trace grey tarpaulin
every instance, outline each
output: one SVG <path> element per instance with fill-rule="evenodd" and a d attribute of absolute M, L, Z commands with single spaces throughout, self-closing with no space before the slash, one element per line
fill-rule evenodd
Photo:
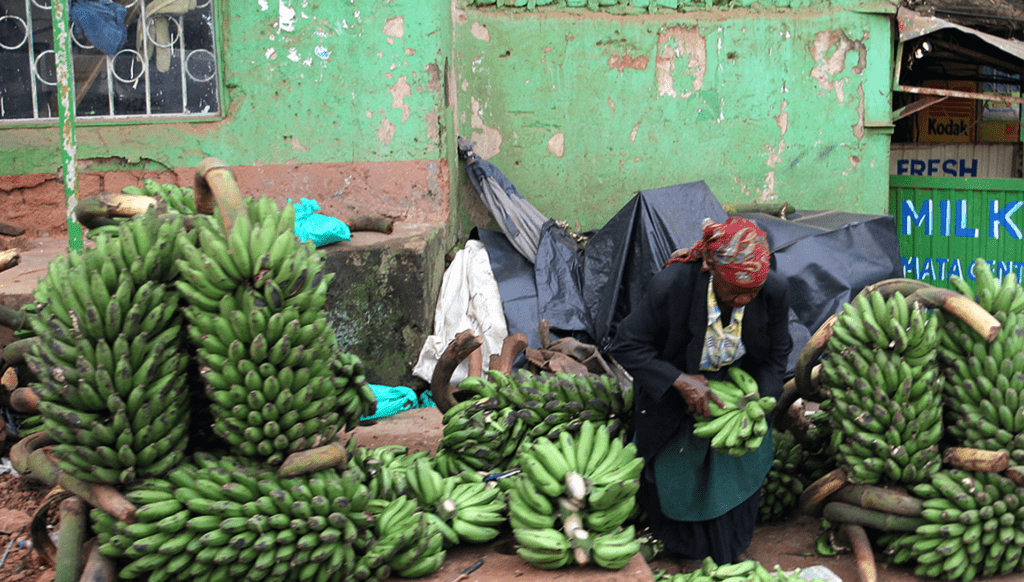
<path fill-rule="evenodd" d="M 466 161 L 465 168 L 468 176 L 478 194 L 514 248 L 519 252 L 531 263 L 535 261 L 542 227 L 548 219 L 517 191 L 515 187 L 495 165 L 479 157 L 472 149 L 472 142 L 459 136 L 458 141 L 458 156 Z"/>
<path fill-rule="evenodd" d="M 673 250 L 692 244 L 699 237 L 701 220 L 706 216 L 721 223 L 728 216 L 703 182 L 699 182 L 640 192 L 601 229 L 591 234 L 589 242 L 581 249 L 552 222 L 543 228 L 535 266 L 525 261 L 500 232 L 479 230 L 497 280 L 510 333 L 525 333 L 532 347 L 539 347 L 537 328 L 540 319 L 547 319 L 552 330 L 562 336 L 571 336 L 604 350 L 617 325 L 642 295 L 647 279 L 660 268 Z M 761 214 L 744 214 L 766 231 L 773 254 L 773 268 L 788 280 L 791 292 L 790 332 L 795 344 L 788 372 L 793 373 L 797 355 L 820 324 L 865 286 L 884 279 L 902 276 L 895 225 L 891 216 L 854 214 L 831 211 L 805 211 L 786 221 Z"/>

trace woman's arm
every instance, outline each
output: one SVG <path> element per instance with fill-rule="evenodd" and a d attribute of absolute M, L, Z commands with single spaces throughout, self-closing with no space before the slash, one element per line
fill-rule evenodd
<path fill-rule="evenodd" d="M 751 373 L 757 381 L 761 394 L 778 398 L 782 395 L 789 355 L 793 347 L 793 342 L 789 330 L 789 309 L 788 288 L 782 280 L 773 277 L 773 283 L 764 287 L 766 305 L 768 348 L 768 354 Z"/>
<path fill-rule="evenodd" d="M 677 277 L 667 277 L 666 269 L 652 277 L 646 295 L 619 324 L 608 351 L 616 361 L 633 377 L 635 385 L 643 389 L 654 401 L 662 401 L 667 392 L 676 392 L 671 386 L 685 370 L 661 358 L 670 334 L 676 334 L 685 329 L 686 320 L 674 321 L 680 313 L 687 310 L 676 307 L 683 298 L 688 305 L 689 290 L 678 289 Z M 675 325 L 680 329 L 669 329 Z M 670 268 L 672 273 L 679 270 Z"/>

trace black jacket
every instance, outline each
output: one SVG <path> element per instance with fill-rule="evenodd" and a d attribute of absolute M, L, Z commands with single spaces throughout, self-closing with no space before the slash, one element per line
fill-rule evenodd
<path fill-rule="evenodd" d="M 632 422 L 638 452 L 649 463 L 669 438 L 684 425 L 692 430 L 693 420 L 682 397 L 671 385 L 681 373 L 698 374 L 702 347 L 707 325 L 707 290 L 711 273 L 700 271 L 701 262 L 676 262 L 654 275 L 649 282 L 645 297 L 619 324 L 608 351 L 617 362 L 633 377 L 635 406 Z M 745 308 L 741 335 L 747 353 L 735 364 L 750 373 L 757 381 L 761 394 L 778 398 L 781 394 L 789 355 L 793 345 L 788 326 L 789 303 L 785 280 L 771 271 L 762 289 Z"/>

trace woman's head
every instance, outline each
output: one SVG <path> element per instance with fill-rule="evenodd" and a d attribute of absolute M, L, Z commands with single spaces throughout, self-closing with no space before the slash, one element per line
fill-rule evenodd
<path fill-rule="evenodd" d="M 702 260 L 702 270 L 712 272 L 716 294 L 720 300 L 733 306 L 744 305 L 757 294 L 767 277 L 769 269 L 769 255 L 766 234 L 751 221 L 740 217 L 731 217 L 720 224 L 706 218 L 702 225 L 702 238 L 690 248 L 680 253 L 674 253 L 673 260 L 690 261 Z"/>

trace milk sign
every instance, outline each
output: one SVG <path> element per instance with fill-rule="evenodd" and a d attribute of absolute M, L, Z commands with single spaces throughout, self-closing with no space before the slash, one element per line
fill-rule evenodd
<path fill-rule="evenodd" d="M 990 179 L 924 178 L 894 175 L 891 179 L 890 208 L 895 219 L 905 277 L 927 281 L 938 286 L 948 287 L 949 277 L 957 276 L 973 282 L 974 276 L 970 267 L 975 259 L 982 258 L 989 263 L 994 274 L 999 277 L 1012 272 L 1020 279 L 1024 278 L 1024 179 Z"/>

